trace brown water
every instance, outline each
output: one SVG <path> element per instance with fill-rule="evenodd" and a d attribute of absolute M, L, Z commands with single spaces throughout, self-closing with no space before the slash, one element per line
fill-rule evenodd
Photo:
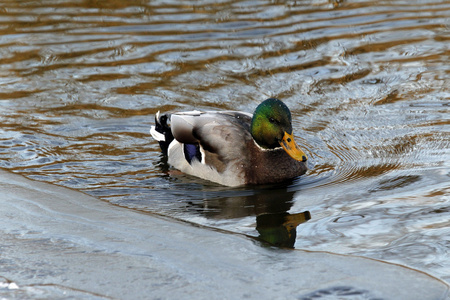
<path fill-rule="evenodd" d="M 267 239 L 280 216 L 310 211 L 312 219 L 298 226 L 295 248 L 361 255 L 411 266 L 450 281 L 450 183 L 449 105 L 450 101 L 450 1 L 225 1 L 104 1 L 56 1 L 0 1 L 0 166 L 29 177 L 81 190 L 116 205 L 153 212 L 192 222 Z M 267 97 L 279 97 L 291 108 L 296 139 L 309 156 L 309 173 L 283 186 L 231 189 L 191 177 L 171 173 L 148 131 L 157 110 L 236 109 L 250 112 Z"/>

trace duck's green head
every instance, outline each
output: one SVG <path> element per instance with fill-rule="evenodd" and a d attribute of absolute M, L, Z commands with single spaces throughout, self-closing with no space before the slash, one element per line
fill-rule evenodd
<path fill-rule="evenodd" d="M 294 140 L 292 131 L 291 116 L 289 108 L 280 100 L 273 98 L 269 98 L 261 103 L 256 109 L 254 113 L 251 125 L 251 133 L 254 139 L 259 146 L 266 149 L 273 149 L 281 146 L 292 158 L 301 161 L 306 161 L 308 156 L 300 149 Z"/>

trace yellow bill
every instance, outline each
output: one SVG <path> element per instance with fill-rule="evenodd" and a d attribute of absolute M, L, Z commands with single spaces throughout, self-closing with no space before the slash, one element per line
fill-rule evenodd
<path fill-rule="evenodd" d="M 294 159 L 300 161 L 306 162 L 307 158 L 306 154 L 301 150 L 294 140 L 293 135 L 286 132 L 285 132 L 284 136 L 280 144 L 287 153 Z"/>

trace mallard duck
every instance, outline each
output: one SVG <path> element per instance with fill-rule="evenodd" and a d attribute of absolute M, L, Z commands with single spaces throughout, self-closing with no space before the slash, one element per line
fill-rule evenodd
<path fill-rule="evenodd" d="M 168 156 L 168 163 L 182 172 L 224 185 L 229 186 L 278 183 L 304 174 L 307 169 L 307 156 L 298 146 L 294 140 L 292 127 L 290 109 L 281 101 L 271 97 L 258 105 L 253 115 L 245 112 L 235 111 L 193 111 L 162 114 L 158 112 L 155 117 L 155 126 L 151 127 L 150 132 L 154 139 L 158 141 L 163 153 Z"/>

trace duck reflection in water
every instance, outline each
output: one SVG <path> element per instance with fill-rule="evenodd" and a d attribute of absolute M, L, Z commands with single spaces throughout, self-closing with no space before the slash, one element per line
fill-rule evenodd
<path fill-rule="evenodd" d="M 288 212 L 282 213 L 264 214 L 256 216 L 256 229 L 259 233 L 259 239 L 263 240 L 271 245 L 282 247 L 294 248 L 297 234 L 296 227 L 312 218 L 309 211 L 299 213 L 293 214 L 286 213 Z"/>
<path fill-rule="evenodd" d="M 288 213 L 293 204 L 293 200 L 295 191 L 288 191 L 286 186 L 278 186 L 280 185 L 250 190 L 245 190 L 242 192 L 251 192 L 251 195 L 243 196 L 233 196 L 204 201 L 207 206 L 207 210 L 203 210 L 203 214 L 209 218 L 225 218 L 229 219 L 240 218 L 253 215 L 256 215 L 256 230 L 259 234 L 258 239 L 259 240 L 274 246 L 281 247 L 294 248 L 297 235 L 297 226 L 311 219 L 310 211 L 306 211 L 297 213 Z"/>
<path fill-rule="evenodd" d="M 260 190 L 253 196 L 253 201 L 255 202 L 256 228 L 259 234 L 258 239 L 274 246 L 281 247 L 294 248 L 297 235 L 297 226 L 311 219 L 310 211 L 306 211 L 292 214 L 287 212 L 292 206 L 295 192 L 287 191 L 287 187 L 278 187 Z"/>
<path fill-rule="evenodd" d="M 297 235 L 297 226 L 311 219 L 310 211 L 306 211 L 297 213 L 288 213 L 293 204 L 293 199 L 296 192 L 287 190 L 293 186 L 288 182 L 283 184 L 259 187 L 225 190 L 221 187 L 217 189 L 206 186 L 197 185 L 197 188 L 201 189 L 201 200 L 197 201 L 187 201 L 188 206 L 188 210 L 196 214 L 201 214 L 209 219 L 240 219 L 249 216 L 256 216 L 256 230 L 259 235 L 257 239 L 267 244 L 280 247 L 294 248 Z M 191 190 L 193 185 L 189 184 L 186 192 L 197 195 L 198 191 Z M 182 175 L 178 179 L 191 181 Z"/>

